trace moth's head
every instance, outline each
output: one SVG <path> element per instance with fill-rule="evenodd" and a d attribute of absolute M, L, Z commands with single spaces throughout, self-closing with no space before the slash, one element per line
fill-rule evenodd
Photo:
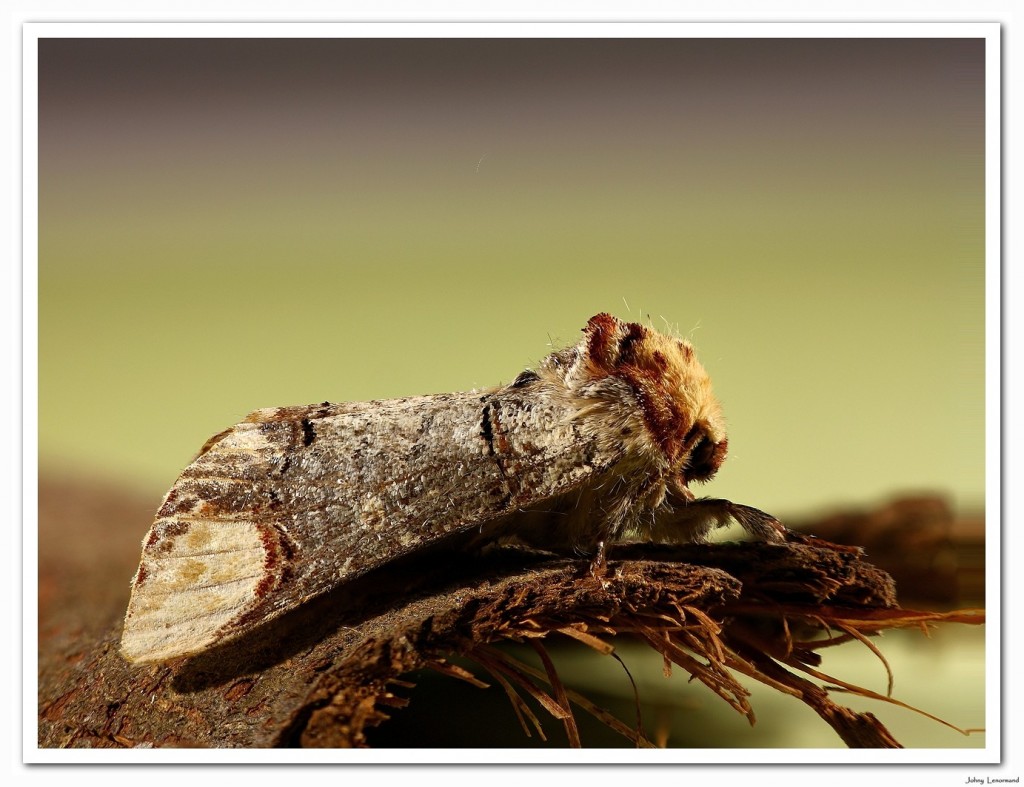
<path fill-rule="evenodd" d="M 710 380 L 689 342 L 662 334 L 641 324 L 623 322 L 608 314 L 599 314 L 589 320 L 580 343 L 550 357 L 549 361 L 561 366 L 565 383 L 586 398 L 628 398 L 627 408 L 640 415 L 643 435 L 628 435 L 628 424 L 608 423 L 608 429 L 618 429 L 624 442 L 642 443 L 660 455 L 675 487 L 684 490 L 690 481 L 706 481 L 716 473 L 726 456 L 727 442 L 721 407 L 713 393 Z"/>

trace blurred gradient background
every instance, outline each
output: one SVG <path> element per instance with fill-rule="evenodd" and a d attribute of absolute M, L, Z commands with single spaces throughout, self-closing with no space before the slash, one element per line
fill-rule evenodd
<path fill-rule="evenodd" d="M 49 40 L 40 41 L 40 450 L 42 466 L 57 461 L 146 486 L 158 498 L 206 439 L 258 407 L 432 393 L 505 383 L 556 345 L 575 342 L 585 321 L 600 310 L 674 329 L 693 340 L 715 383 L 730 425 L 731 457 L 706 491 L 786 514 L 924 488 L 946 491 L 962 506 L 981 506 L 984 496 L 983 41 L 974 40 Z"/>
<path fill-rule="evenodd" d="M 730 426 L 730 458 L 705 491 L 790 517 L 848 505 L 873 505 L 904 492 L 939 492 L 959 511 L 981 511 L 984 501 L 984 41 L 980 39 L 244 39 L 43 39 L 39 45 L 39 439 L 41 472 L 109 479 L 152 499 L 152 508 L 205 440 L 257 407 L 378 398 L 467 389 L 510 381 L 554 347 L 574 342 L 589 317 L 604 310 L 689 337 L 712 376 Z"/>

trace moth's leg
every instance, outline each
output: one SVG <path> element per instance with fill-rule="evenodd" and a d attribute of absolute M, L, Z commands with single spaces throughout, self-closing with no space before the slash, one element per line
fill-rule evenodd
<path fill-rule="evenodd" d="M 605 540 L 599 540 L 597 544 L 596 552 L 591 562 L 589 570 L 592 577 L 599 580 L 602 575 L 607 574 L 606 548 L 606 544 Z"/>
<path fill-rule="evenodd" d="M 675 498 L 673 508 L 657 519 L 650 535 L 654 540 L 667 543 L 702 542 L 710 530 L 736 522 L 758 540 L 770 543 L 789 543 L 829 549 L 839 552 L 862 555 L 863 549 L 856 546 L 835 544 L 812 535 L 791 530 L 770 514 L 755 508 L 722 499 L 681 499 Z"/>
<path fill-rule="evenodd" d="M 857 555 L 863 555 L 864 550 L 860 547 L 833 543 L 810 534 L 794 531 L 787 528 L 774 517 L 758 509 L 724 500 L 696 500 L 695 503 L 722 504 L 732 519 L 740 524 L 748 533 L 761 540 L 767 542 L 800 544 L 813 547 L 830 549 L 835 551 Z"/>
<path fill-rule="evenodd" d="M 716 501 L 725 504 L 729 515 L 754 537 L 766 542 L 785 542 L 792 532 L 773 516 L 759 509 L 725 500 Z"/>
<path fill-rule="evenodd" d="M 703 498 L 699 499 L 685 499 L 675 498 L 670 501 L 672 505 L 656 518 L 650 534 L 655 541 L 670 543 L 703 542 L 711 530 L 736 522 L 757 539 L 764 542 L 783 543 L 792 533 L 774 517 L 761 510 L 722 499 Z"/>

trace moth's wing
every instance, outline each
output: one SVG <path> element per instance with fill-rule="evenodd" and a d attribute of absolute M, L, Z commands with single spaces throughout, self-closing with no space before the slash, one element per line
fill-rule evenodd
<path fill-rule="evenodd" d="M 233 624 L 279 584 L 291 550 L 284 517 L 269 510 L 270 477 L 282 458 L 282 447 L 262 433 L 256 424 L 244 422 L 211 438 L 168 492 L 143 543 L 142 558 L 133 582 L 121 645 L 122 654 L 131 661 L 157 661 L 197 652 L 219 639 L 219 632 Z"/>
<path fill-rule="evenodd" d="M 524 504 L 560 494 L 585 483 L 598 466 L 595 447 L 584 445 L 568 414 L 554 406 L 540 406 L 525 393 L 514 392 L 501 399 L 479 393 L 442 395 L 348 405 L 325 405 L 257 411 L 244 422 L 212 438 L 170 490 L 146 539 L 125 621 L 121 652 L 131 661 L 157 661 L 198 652 L 274 618 L 312 598 L 401 555 L 508 515 Z"/>

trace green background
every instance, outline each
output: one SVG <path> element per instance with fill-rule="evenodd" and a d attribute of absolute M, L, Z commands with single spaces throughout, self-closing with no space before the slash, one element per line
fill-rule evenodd
<path fill-rule="evenodd" d="M 984 497 L 984 316 L 983 41 L 972 40 L 48 40 L 40 41 L 39 300 L 40 457 L 43 467 L 79 468 L 145 487 L 157 498 L 207 438 L 257 407 L 441 392 L 508 382 L 555 346 L 574 342 L 588 317 L 603 310 L 690 337 L 714 381 L 730 426 L 731 457 L 706 491 L 784 514 L 877 501 L 900 491 L 938 490 L 965 507 L 980 507 Z"/>

